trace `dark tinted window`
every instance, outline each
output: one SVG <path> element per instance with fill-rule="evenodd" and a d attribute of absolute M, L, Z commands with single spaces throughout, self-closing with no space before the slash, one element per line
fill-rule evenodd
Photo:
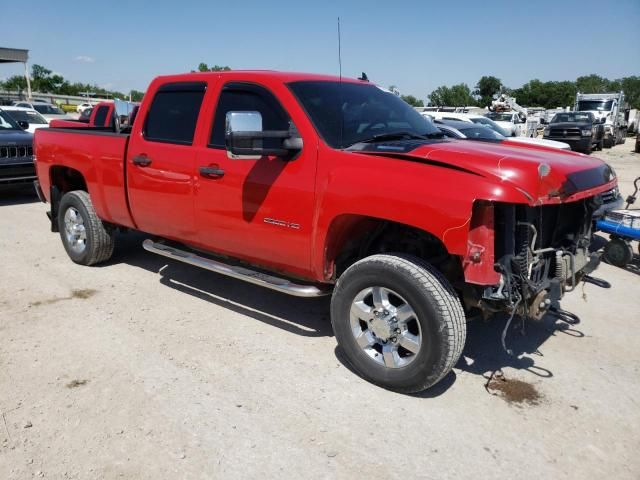
<path fill-rule="evenodd" d="M 210 146 L 219 147 L 225 147 L 225 137 L 226 113 L 232 111 L 258 111 L 262 117 L 262 127 L 263 131 L 272 130 L 289 130 L 289 117 L 275 97 L 267 90 L 257 85 L 236 83 L 225 85 L 221 93 L 215 113 L 214 122 L 210 138 Z M 283 139 L 263 139 L 263 148 L 281 148 Z"/>
<path fill-rule="evenodd" d="M 94 122 L 94 125 L 102 127 L 102 126 L 106 126 L 106 122 L 105 122 L 107 115 L 109 107 L 107 106 L 102 106 L 97 109 Z"/>
<path fill-rule="evenodd" d="M 289 84 L 290 88 L 309 115 L 319 133 L 330 146 L 336 148 L 344 148 L 364 140 L 369 140 L 377 136 L 401 132 L 422 136 L 429 135 L 440 136 L 436 127 L 400 98 L 371 84 L 365 83 L 360 84 L 348 82 L 343 83 L 330 81 L 303 81 Z"/>
<path fill-rule="evenodd" d="M 155 141 L 188 145 L 192 144 L 198 116 L 204 95 L 206 84 L 202 83 L 164 84 L 156 93 L 146 118 L 144 133 L 145 139 Z"/>

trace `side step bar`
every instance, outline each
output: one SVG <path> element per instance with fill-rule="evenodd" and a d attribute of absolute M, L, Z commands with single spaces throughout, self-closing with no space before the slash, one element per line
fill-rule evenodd
<path fill-rule="evenodd" d="M 191 252 L 168 246 L 162 243 L 152 241 L 150 238 L 143 241 L 143 248 L 147 251 L 198 267 L 264 287 L 294 296 L 303 297 L 315 297 L 327 295 L 331 293 L 329 289 L 321 289 L 315 286 L 298 284 L 293 283 L 289 280 L 238 266 L 229 265 L 215 260 L 203 257 Z"/>

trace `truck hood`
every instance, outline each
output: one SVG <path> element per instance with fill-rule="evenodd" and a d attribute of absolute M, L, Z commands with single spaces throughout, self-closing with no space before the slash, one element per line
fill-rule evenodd
<path fill-rule="evenodd" d="M 368 144 L 359 152 L 370 154 L 399 158 L 467 172 L 489 179 L 503 188 L 510 187 L 518 191 L 523 200 L 533 205 L 548 203 L 558 203 L 569 199 L 577 194 L 609 184 L 615 180 L 615 174 L 608 164 L 599 159 L 578 153 L 556 149 L 542 149 L 503 145 L 499 143 L 451 139 L 443 141 L 423 142 L 409 142 L 403 152 L 400 147 L 401 142 L 378 144 Z"/>

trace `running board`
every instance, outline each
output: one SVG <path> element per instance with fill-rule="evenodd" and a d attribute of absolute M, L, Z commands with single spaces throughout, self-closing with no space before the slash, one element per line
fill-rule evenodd
<path fill-rule="evenodd" d="M 191 252 L 168 246 L 162 243 L 152 241 L 150 238 L 143 241 L 143 248 L 148 251 L 163 256 L 185 263 L 231 277 L 287 294 L 300 297 L 317 297 L 331 294 L 329 289 L 321 289 L 315 286 L 309 285 L 297 284 L 293 283 L 289 280 L 249 269 L 239 266 L 230 265 L 211 259 L 203 257 Z"/>

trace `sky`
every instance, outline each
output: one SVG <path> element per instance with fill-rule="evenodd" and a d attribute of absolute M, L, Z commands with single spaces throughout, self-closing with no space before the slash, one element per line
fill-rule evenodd
<path fill-rule="evenodd" d="M 30 64 L 40 64 L 72 81 L 81 81 L 124 92 L 135 89 L 144 91 L 153 76 L 195 70 L 199 63 L 227 65 L 234 69 L 267 69 L 338 74 L 337 17 L 341 23 L 342 75 L 356 77 L 364 70 L 372 82 L 387 87 L 394 84 L 402 94 L 411 94 L 423 99 L 438 86 L 465 82 L 472 88 L 483 74 L 496 76 L 513 89 L 532 79 L 551 80 L 575 80 L 578 76 L 594 73 L 610 78 L 640 74 L 640 0 L 593 1 L 589 0 L 471 1 L 414 1 L 376 2 L 323 0 L 318 2 L 290 1 L 223 1 L 163 0 L 147 1 L 43 1 L 15 2 L 0 0 L 0 46 L 30 49 Z M 0 64 L 0 79 L 23 73 L 20 65 Z"/>

